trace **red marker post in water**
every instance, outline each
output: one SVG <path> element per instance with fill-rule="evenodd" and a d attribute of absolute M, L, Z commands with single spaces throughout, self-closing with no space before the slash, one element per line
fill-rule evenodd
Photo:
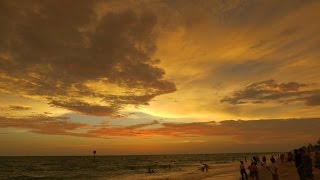
<path fill-rule="evenodd" d="M 95 161 L 95 157 L 96 151 L 94 149 L 93 153 L 94 157 L 94 163 Z"/>

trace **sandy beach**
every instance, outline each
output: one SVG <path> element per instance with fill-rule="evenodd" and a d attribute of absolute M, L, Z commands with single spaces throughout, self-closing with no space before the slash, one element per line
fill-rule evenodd
<path fill-rule="evenodd" d="M 209 180 L 242 180 L 239 171 L 239 162 L 232 162 L 232 163 L 216 165 L 211 165 L 208 172 L 203 172 L 198 168 L 183 169 L 183 170 L 176 172 L 165 173 L 160 176 L 157 173 L 144 175 L 137 175 L 130 177 L 130 179 L 139 180 L 137 179 L 149 180 L 153 179 L 154 180 Z M 296 168 L 294 162 L 284 162 L 282 163 L 278 158 L 277 162 L 279 170 L 279 179 L 284 180 L 299 180 Z M 270 171 L 265 167 L 259 165 L 259 174 L 260 180 L 273 180 Z M 313 168 L 314 180 L 320 180 L 320 169 Z M 244 165 L 247 167 L 250 165 L 248 163 Z M 122 179 L 122 177 L 118 177 L 115 179 Z M 313 153 L 311 155 L 313 158 Z M 247 172 L 249 174 L 248 169 Z"/>

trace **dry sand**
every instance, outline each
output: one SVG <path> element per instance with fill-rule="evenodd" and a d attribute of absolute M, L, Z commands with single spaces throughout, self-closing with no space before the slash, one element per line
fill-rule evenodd
<path fill-rule="evenodd" d="M 239 169 L 239 162 L 233 162 L 235 163 L 221 164 L 211 165 L 208 172 L 203 172 L 198 168 L 193 167 L 189 169 L 184 169 L 180 171 L 160 174 L 156 173 L 152 174 L 136 175 L 130 177 L 130 179 L 139 180 L 198 180 L 241 180 Z M 299 180 L 299 179 L 294 162 L 287 162 L 281 163 L 278 159 L 279 177 L 280 180 Z M 260 180 L 272 180 L 271 172 L 265 167 L 259 166 L 259 172 Z M 320 169 L 313 168 L 313 173 L 315 177 L 314 180 L 320 180 Z M 125 179 L 127 178 L 118 177 L 117 179 Z M 246 164 L 247 168 L 249 164 Z M 311 156 L 313 157 L 313 153 Z M 248 169 L 247 172 L 248 174 Z"/>

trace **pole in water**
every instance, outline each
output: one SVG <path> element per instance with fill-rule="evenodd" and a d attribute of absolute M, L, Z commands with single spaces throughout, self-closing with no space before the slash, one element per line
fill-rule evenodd
<path fill-rule="evenodd" d="M 93 153 L 94 157 L 94 163 L 95 161 L 95 157 L 96 151 L 94 149 Z"/>

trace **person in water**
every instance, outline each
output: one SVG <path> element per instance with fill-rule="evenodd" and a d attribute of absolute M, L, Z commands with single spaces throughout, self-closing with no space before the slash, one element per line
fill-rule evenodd
<path fill-rule="evenodd" d="M 209 166 L 207 164 L 203 164 L 202 169 L 203 173 L 205 170 L 207 173 Z"/>
<path fill-rule="evenodd" d="M 244 180 L 244 174 L 246 178 L 246 180 L 248 179 L 248 175 L 247 175 L 243 161 L 240 161 L 240 172 L 242 179 L 243 180 Z"/>

